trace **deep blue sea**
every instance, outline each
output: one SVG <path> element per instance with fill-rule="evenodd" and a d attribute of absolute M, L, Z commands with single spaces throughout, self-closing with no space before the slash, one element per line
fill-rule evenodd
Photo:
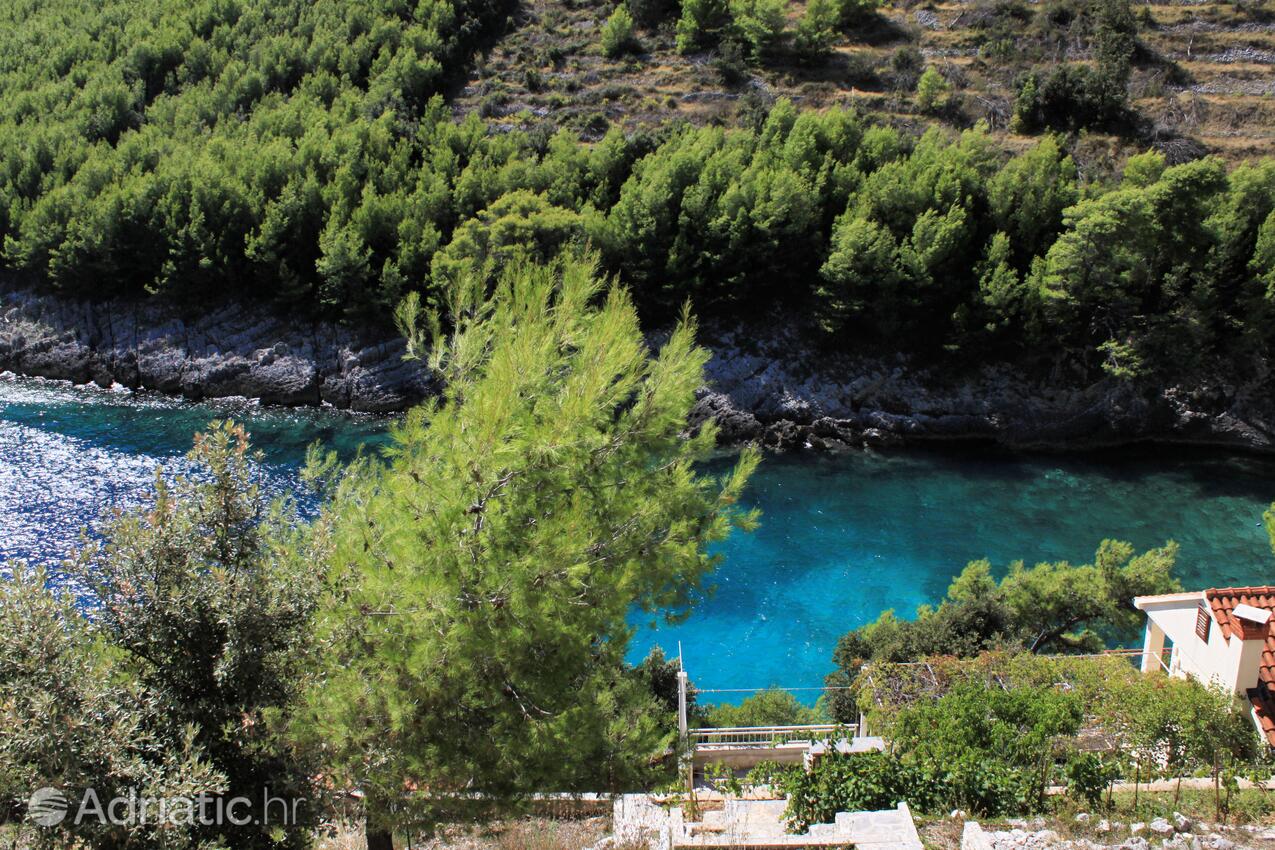
<path fill-rule="evenodd" d="M 650 628 L 643 619 L 633 649 L 635 660 L 656 642 L 675 655 L 680 641 L 688 671 L 704 688 L 816 687 L 830 668 L 830 652 L 840 634 L 891 607 L 902 616 L 941 597 L 949 581 L 969 560 L 988 557 L 1001 569 L 1014 559 L 1087 561 L 1103 537 L 1122 538 L 1146 548 L 1174 538 L 1181 544 L 1179 575 L 1188 588 L 1275 581 L 1275 563 L 1261 525 L 1261 512 L 1275 497 L 1275 460 L 1162 447 L 1081 455 L 1024 454 L 973 448 L 767 457 L 750 487 L 747 499 L 764 511 L 760 529 L 726 542 L 714 592 L 679 626 Z M 316 439 L 346 455 L 384 441 L 386 420 L 319 410 L 279 410 L 243 403 L 191 404 L 160 397 L 0 376 L 0 557 L 55 563 L 74 547 L 82 530 L 108 508 L 134 501 L 150 486 L 156 465 L 180 472 L 192 433 L 212 419 L 231 416 L 246 422 L 266 461 L 271 489 L 292 489 L 307 446 Z"/>

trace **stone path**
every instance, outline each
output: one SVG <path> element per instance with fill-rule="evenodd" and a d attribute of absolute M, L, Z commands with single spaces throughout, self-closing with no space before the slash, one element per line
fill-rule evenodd
<path fill-rule="evenodd" d="M 901 803 L 897 809 L 872 812 L 837 813 L 834 823 L 812 825 L 807 833 L 795 835 L 788 832 L 783 817 L 787 800 L 757 800 L 727 799 L 722 808 L 703 812 L 701 821 L 686 821 L 681 806 L 661 806 L 645 795 L 626 795 L 615 802 L 614 817 L 615 842 L 622 844 L 645 842 L 651 850 L 692 850 L 696 848 L 731 848 L 735 850 L 754 850 L 788 848 L 854 847 L 863 850 L 921 850 L 922 846 L 908 807 Z"/>

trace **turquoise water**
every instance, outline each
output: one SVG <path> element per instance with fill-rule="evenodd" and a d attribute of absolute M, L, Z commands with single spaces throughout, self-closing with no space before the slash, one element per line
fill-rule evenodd
<path fill-rule="evenodd" d="M 348 456 L 364 444 L 384 441 L 385 420 L 320 410 L 267 409 L 248 402 L 186 403 L 162 396 L 71 386 L 64 383 L 0 376 L 0 562 L 15 558 L 54 565 L 76 546 L 81 529 L 96 522 L 107 509 L 137 501 L 151 487 L 157 465 L 172 473 L 184 472 L 192 435 L 216 418 L 232 418 L 247 423 L 255 446 L 265 453 L 264 485 L 275 495 L 296 490 L 307 447 L 316 440 Z"/>
<path fill-rule="evenodd" d="M 1001 568 L 1013 559 L 1087 561 L 1103 537 L 1119 537 L 1146 548 L 1173 538 L 1181 544 L 1180 577 L 1190 587 L 1275 581 L 1275 567 L 1261 525 L 1261 512 L 1275 497 L 1275 461 L 1159 448 L 1078 456 L 1017 454 L 983 449 L 768 456 L 750 487 L 747 498 L 764 511 L 760 530 L 726 542 L 715 593 L 698 605 L 688 621 L 676 627 L 641 628 L 632 649 L 635 660 L 656 642 L 674 654 L 680 640 L 691 677 L 705 689 L 820 685 L 837 636 L 891 608 L 904 615 L 942 595 L 950 578 L 968 561 L 986 556 Z M 73 548 L 81 530 L 107 508 L 135 501 L 149 484 L 156 464 L 180 472 L 191 433 L 214 418 L 232 416 L 247 422 L 255 444 L 266 453 L 266 485 L 276 493 L 292 489 L 307 446 L 317 439 L 345 454 L 384 440 L 385 420 L 327 412 L 266 409 L 246 403 L 203 405 L 40 381 L 0 378 L 0 560 L 17 557 L 55 563 Z"/>
<path fill-rule="evenodd" d="M 690 677 L 702 688 L 806 687 L 819 685 L 830 668 L 830 652 L 841 633 L 876 618 L 885 608 L 910 617 L 918 605 L 940 599 L 952 577 L 969 561 L 987 557 L 1002 571 L 1013 559 L 1088 562 L 1103 537 L 1119 538 L 1146 549 L 1174 538 L 1181 546 L 1177 573 L 1187 588 L 1275 582 L 1275 567 L 1260 516 L 1275 496 L 1275 464 L 1268 460 L 1160 448 L 1077 456 L 1017 454 L 986 449 L 876 453 L 768 458 L 750 485 L 749 500 L 763 510 L 761 529 L 727 541 L 715 592 L 683 625 L 641 631 L 634 655 L 655 642 L 675 656 L 679 640 Z"/>

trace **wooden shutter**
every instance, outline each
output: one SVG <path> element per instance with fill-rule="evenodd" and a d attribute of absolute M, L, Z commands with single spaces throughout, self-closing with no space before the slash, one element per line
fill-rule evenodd
<path fill-rule="evenodd" d="M 1212 619 L 1207 602 L 1202 600 L 1199 604 L 1197 611 L 1197 618 L 1195 630 L 1198 637 L 1203 641 L 1207 643 L 1209 638 Z"/>

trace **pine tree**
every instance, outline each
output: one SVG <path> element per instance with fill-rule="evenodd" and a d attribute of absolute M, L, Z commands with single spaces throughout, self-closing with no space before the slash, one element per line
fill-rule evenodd
<path fill-rule="evenodd" d="M 442 398 L 408 414 L 385 461 L 358 462 L 335 483 L 327 516 L 334 538 L 330 582 L 334 590 L 321 610 L 319 636 L 327 650 L 326 673 L 309 700 L 313 734 L 324 741 L 339 778 L 364 791 L 369 819 L 369 847 L 390 847 L 389 830 L 408 823 L 427 827 L 462 810 L 513 802 L 531 791 L 629 788 L 649 775 L 651 760 L 672 744 L 657 700 L 624 659 L 630 635 L 629 614 L 684 610 L 717 561 L 705 548 L 754 518 L 734 505 L 758 457 L 746 450 L 731 474 L 717 481 L 694 466 L 714 447 L 715 429 L 710 423 L 687 437 L 687 422 L 708 354 L 694 345 L 694 323 L 685 315 L 656 355 L 648 352 L 629 294 L 599 278 L 591 261 L 566 258 L 551 265 L 510 264 L 489 294 L 481 276 L 462 276 L 443 316 L 429 316 L 434 335 L 429 361 L 446 383 Z M 417 304 L 409 300 L 398 316 L 415 352 L 424 353 Z"/>

